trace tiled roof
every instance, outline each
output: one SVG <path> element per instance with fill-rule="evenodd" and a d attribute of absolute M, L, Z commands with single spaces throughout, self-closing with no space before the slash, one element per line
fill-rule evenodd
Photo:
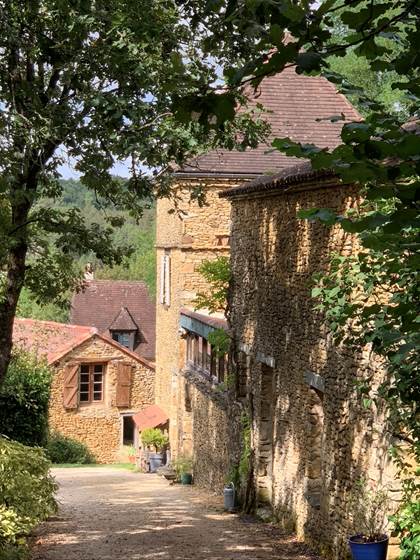
<path fill-rule="evenodd" d="M 321 147 L 335 148 L 340 142 L 340 135 L 343 123 L 361 119 L 359 113 L 342 94 L 338 93 L 334 85 L 323 77 L 310 77 L 296 74 L 293 68 L 287 68 L 281 73 L 263 80 L 256 94 L 251 91 L 249 107 L 260 102 L 268 112 L 262 116 L 271 126 L 271 133 L 266 143 L 260 145 L 255 149 L 249 149 L 244 152 L 221 150 L 212 151 L 185 166 L 180 172 L 190 174 L 248 175 L 274 173 L 291 166 L 300 160 L 286 156 L 277 150 L 266 154 L 267 150 L 272 150 L 271 143 L 274 138 L 288 137 L 296 141 L 315 144 Z M 346 119 L 332 122 L 328 119 L 333 116 L 338 117 L 342 116 Z"/>
<path fill-rule="evenodd" d="M 155 330 L 156 326 L 155 313 L 155 306 L 148 293 L 147 286 L 142 282 L 130 281 L 95 280 L 86 282 L 84 290 L 74 295 L 71 308 L 71 322 L 76 324 L 96 327 L 99 333 L 110 336 L 109 329 L 116 317 L 120 315 L 122 308 L 126 308 L 133 321 L 139 327 L 139 335 L 134 350 L 139 355 L 153 361 L 155 354 Z"/>
<path fill-rule="evenodd" d="M 220 192 L 219 195 L 222 198 L 232 198 L 242 195 L 250 195 L 256 193 L 262 193 L 282 190 L 282 192 L 286 192 L 288 187 L 304 183 L 312 183 L 331 178 L 337 177 L 333 170 L 329 169 L 313 170 L 310 162 L 304 161 L 298 165 L 292 166 L 275 175 L 266 175 L 258 178 L 250 182 L 237 187 Z"/>
<path fill-rule="evenodd" d="M 131 331 L 136 330 L 139 328 L 126 307 L 122 307 L 120 311 L 109 326 L 109 330 L 120 331 Z"/>
<path fill-rule="evenodd" d="M 157 405 L 150 405 L 133 416 L 133 420 L 140 431 L 149 428 L 155 428 L 166 424 L 169 419 L 166 413 Z"/>
<path fill-rule="evenodd" d="M 154 370 L 154 365 L 144 358 L 126 348 L 117 342 L 106 336 L 99 334 L 96 328 L 84 326 L 68 324 L 24 318 L 15 318 L 13 333 L 13 344 L 27 351 L 33 352 L 41 358 L 44 356 L 49 364 L 53 364 L 62 358 L 71 351 L 93 337 L 99 338 L 110 345 Z"/>
<path fill-rule="evenodd" d="M 54 362 L 59 355 L 64 355 L 90 338 L 97 333 L 96 329 L 91 327 L 65 324 L 49 321 L 45 321 L 23 318 L 16 318 L 14 322 L 13 337 L 13 344 L 23 348 L 28 351 L 34 352 L 41 357 L 46 357 L 48 363 Z"/>

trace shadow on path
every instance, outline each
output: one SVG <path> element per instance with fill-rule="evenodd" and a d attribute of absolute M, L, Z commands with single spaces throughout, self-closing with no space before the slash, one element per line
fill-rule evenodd
<path fill-rule="evenodd" d="M 213 560 L 317 560 L 303 545 L 284 535 L 276 528 L 266 524 L 250 522 L 238 516 L 224 513 L 221 508 L 210 504 L 203 494 L 190 487 L 169 486 L 166 481 L 154 475 L 141 474 L 113 469 L 79 469 L 56 469 L 54 473 L 60 485 L 59 497 L 60 509 L 57 516 L 41 526 L 36 535 L 37 539 L 33 549 L 33 560 L 112 560 L 116 559 L 133 560 L 141 559 L 174 560 L 202 559 Z"/>

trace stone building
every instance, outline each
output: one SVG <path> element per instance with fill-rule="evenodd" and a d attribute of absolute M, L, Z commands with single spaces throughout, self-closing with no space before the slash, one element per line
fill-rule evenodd
<path fill-rule="evenodd" d="M 49 428 L 86 444 L 98 463 L 112 463 L 123 458 L 124 446 L 137 444 L 138 433 L 134 417 L 139 411 L 143 411 L 154 404 L 154 365 L 114 340 L 98 333 L 97 328 L 28 319 L 16 319 L 13 334 L 14 345 L 22 347 L 46 358 L 54 373 L 52 381 L 49 411 Z"/>
<path fill-rule="evenodd" d="M 331 148 L 339 144 L 342 122 L 358 120 L 359 115 L 345 98 L 337 92 L 332 84 L 320 77 L 307 77 L 296 74 L 293 69 L 286 69 L 282 74 L 264 79 L 257 93 L 250 97 L 250 105 L 261 103 L 267 110 L 265 117 L 272 129 L 267 142 L 256 149 L 243 152 L 213 151 L 198 158 L 175 174 L 174 195 L 178 196 L 176 208 L 171 199 L 160 199 L 157 205 L 157 277 L 158 293 L 156 315 L 156 402 L 166 411 L 170 419 L 171 450 L 174 456 L 180 453 L 191 453 L 195 462 L 195 481 L 212 488 L 222 488 L 230 466 L 229 429 L 240 428 L 231 424 L 228 413 L 230 409 L 224 389 L 226 383 L 225 374 L 217 372 L 207 365 L 212 363 L 212 349 L 207 341 L 208 333 L 215 328 L 214 319 L 204 311 L 194 312 L 194 301 L 198 292 L 206 289 L 206 284 L 197 268 L 204 260 L 230 254 L 230 202 L 225 198 L 219 198 L 219 192 L 231 189 L 269 173 L 279 172 L 292 164 L 294 159 L 269 149 L 274 138 L 283 137 Z M 200 187 L 206 194 L 206 205 L 200 206 L 191 199 L 191 193 Z M 192 339 L 197 356 L 194 363 L 187 347 Z M 338 115 L 343 119 L 332 122 L 327 118 Z"/>
<path fill-rule="evenodd" d="M 335 346 L 321 314 L 314 310 L 314 300 L 310 298 L 312 275 L 321 272 L 328 274 L 329 260 L 333 253 L 347 255 L 357 252 L 356 238 L 337 226 L 330 228 L 298 218 L 298 211 L 313 208 L 330 208 L 341 214 L 360 205 L 360 195 L 354 186 L 341 184 L 330 171 L 311 171 L 310 165 L 305 163 L 284 171 L 277 176 L 260 179 L 222 193 L 222 199 L 232 203 L 231 248 L 232 288 L 230 296 L 230 323 L 236 380 L 236 398 L 249 418 L 251 450 L 250 480 L 256 504 L 268 504 L 279 521 L 331 558 L 338 560 L 347 557 L 350 497 L 352 487 L 360 477 L 392 489 L 394 471 L 389 454 L 390 438 L 384 431 L 384 416 L 375 409 L 365 409 L 355 386 L 356 380 L 371 375 L 378 383 L 385 373 L 367 349 L 358 354 L 344 345 Z"/>

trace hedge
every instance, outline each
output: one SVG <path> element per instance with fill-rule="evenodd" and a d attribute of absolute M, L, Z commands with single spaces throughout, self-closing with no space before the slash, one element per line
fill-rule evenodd
<path fill-rule="evenodd" d="M 41 361 L 33 355 L 19 350 L 13 356 L 4 381 L 0 388 L 0 434 L 27 445 L 45 445 L 47 437 L 48 419 L 48 408 L 52 373 L 45 361 Z"/>

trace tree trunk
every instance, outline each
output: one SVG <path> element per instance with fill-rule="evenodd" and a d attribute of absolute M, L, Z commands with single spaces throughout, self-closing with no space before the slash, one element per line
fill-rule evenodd
<path fill-rule="evenodd" d="M 12 348 L 13 326 L 18 301 L 24 283 L 26 266 L 26 257 L 28 248 L 27 243 L 27 227 L 26 225 L 31 205 L 28 199 L 12 207 L 12 229 L 15 233 L 11 241 L 8 256 L 5 285 L 3 298 L 0 302 L 0 386 L 2 385 L 10 362 Z"/>

